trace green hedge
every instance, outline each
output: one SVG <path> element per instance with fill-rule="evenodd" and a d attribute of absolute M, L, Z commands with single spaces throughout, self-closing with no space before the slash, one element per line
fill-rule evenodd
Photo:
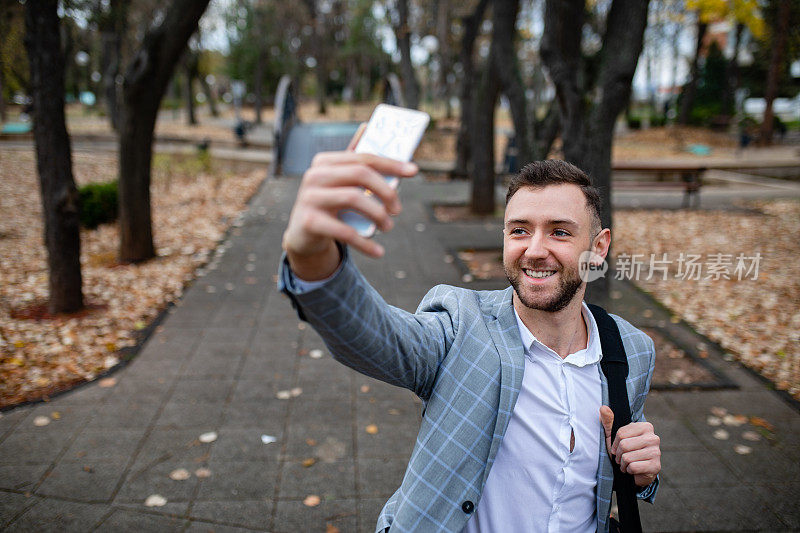
<path fill-rule="evenodd" d="M 79 188 L 79 192 L 81 205 L 80 210 L 80 224 L 88 229 L 95 229 L 98 225 L 116 220 L 118 215 L 118 186 L 117 181 L 103 183 L 90 183 Z"/>

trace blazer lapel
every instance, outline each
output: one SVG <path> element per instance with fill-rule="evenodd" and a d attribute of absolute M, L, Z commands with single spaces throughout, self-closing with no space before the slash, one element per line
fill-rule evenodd
<path fill-rule="evenodd" d="M 501 372 L 500 393 L 497 416 L 487 463 L 481 483 L 481 488 L 485 484 L 486 478 L 493 463 L 503 436 L 507 427 L 521 388 L 524 369 L 524 352 L 516 319 L 514 315 L 512 301 L 513 289 L 510 287 L 501 293 L 499 298 L 483 302 L 482 307 L 487 326 L 500 359 Z"/>

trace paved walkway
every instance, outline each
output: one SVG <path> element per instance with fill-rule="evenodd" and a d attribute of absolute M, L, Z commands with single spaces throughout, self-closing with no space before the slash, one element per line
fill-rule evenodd
<path fill-rule="evenodd" d="M 317 334 L 297 321 L 287 301 L 273 288 L 281 236 L 296 189 L 297 179 L 268 180 L 213 261 L 127 367 L 114 374 L 117 383 L 108 389 L 92 383 L 46 403 L 11 410 L 0 417 L 0 531 L 326 531 L 371 531 L 383 501 L 399 486 L 419 423 L 419 406 L 411 394 L 356 374 L 331 360 Z M 800 531 L 800 435 L 800 413 L 711 345 L 708 363 L 739 388 L 713 391 L 653 391 L 645 412 L 662 437 L 664 471 L 657 503 L 640 505 L 646 530 Z M 379 237 L 388 250 L 382 262 L 357 258 L 364 272 L 389 302 L 412 311 L 426 290 L 435 283 L 461 284 L 462 271 L 445 257 L 461 247 L 498 246 L 501 241 L 498 221 L 441 226 L 430 218 L 427 202 L 466 199 L 466 183 L 427 183 L 415 178 L 402 187 L 405 209 L 394 232 Z M 671 323 L 661 308 L 628 285 L 619 285 L 612 308 L 636 324 L 664 329 L 688 347 L 704 341 L 683 325 Z M 775 427 L 775 439 L 752 442 L 741 437 L 748 425 L 711 427 L 707 422 L 713 408 L 762 417 Z M 144 502 L 155 493 L 167 501 L 162 507 L 148 507 Z M 711 433 L 723 427 L 731 434 L 729 440 L 716 440 Z M 497 282 L 474 282 L 476 289 L 503 286 Z M 748 445 L 753 453 L 738 455 L 734 445 Z M 171 479 L 180 468 L 187 471 L 188 479 Z M 38 427 L 36 417 L 49 417 L 51 423 Z"/>

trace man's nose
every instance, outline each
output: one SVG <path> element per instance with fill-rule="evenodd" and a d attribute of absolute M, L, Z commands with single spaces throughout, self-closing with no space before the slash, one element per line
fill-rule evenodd
<path fill-rule="evenodd" d="M 537 232 L 530 237 L 525 253 L 525 257 L 531 259 L 539 259 L 547 257 L 549 253 L 545 246 L 543 234 Z"/>

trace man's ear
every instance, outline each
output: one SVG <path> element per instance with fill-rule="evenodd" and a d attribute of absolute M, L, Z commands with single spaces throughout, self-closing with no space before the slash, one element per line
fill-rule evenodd
<path fill-rule="evenodd" d="M 599 256 L 605 259 L 609 250 L 611 242 L 611 232 L 609 228 L 603 228 L 594 239 L 592 245 L 592 251 Z"/>

